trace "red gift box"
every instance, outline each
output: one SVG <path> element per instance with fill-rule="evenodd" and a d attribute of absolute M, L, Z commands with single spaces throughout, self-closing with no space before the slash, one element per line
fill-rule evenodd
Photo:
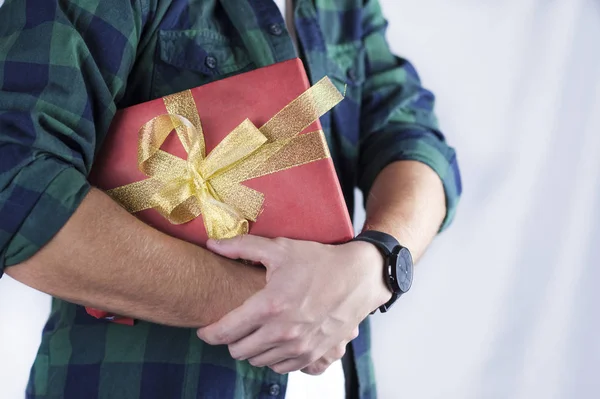
<path fill-rule="evenodd" d="M 344 243 L 353 238 L 353 230 L 335 170 L 322 135 L 317 114 L 309 120 L 314 121 L 295 138 L 285 137 L 292 145 L 279 151 L 279 162 L 287 163 L 274 172 L 243 180 L 238 183 L 263 195 L 262 205 L 254 220 L 249 222 L 249 233 L 265 237 L 283 237 L 332 244 Z M 304 98 L 309 100 L 303 111 L 323 114 L 329 107 L 314 104 L 320 102 L 318 94 L 308 92 L 317 86 L 326 87 L 331 82 L 321 82 L 311 89 L 301 61 L 294 59 L 214 82 L 187 91 L 187 100 L 196 103 L 192 113 L 197 111 L 206 148 L 205 152 L 210 157 L 212 151 L 241 125 L 255 132 L 259 129 L 268 139 L 266 146 L 276 133 L 270 133 L 264 128 L 278 116 L 280 132 L 296 124 L 296 110 L 301 108 L 289 106 L 305 93 Z M 141 171 L 138 156 L 143 127 L 147 130 L 157 127 L 148 123 L 160 115 L 174 115 L 173 106 L 181 110 L 190 105 L 175 104 L 183 93 L 168 102 L 166 97 L 118 111 L 102 148 L 96 159 L 90 177 L 91 184 L 111 194 L 111 190 L 149 179 L 148 175 Z M 156 207 L 134 213 L 140 220 L 172 236 L 203 246 L 208 238 L 203 214 L 183 224 L 174 224 Z M 159 149 L 182 160 L 189 159 L 189 148 L 185 148 L 177 134 L 170 134 Z M 308 146 L 323 145 L 323 156 L 312 156 L 317 159 L 301 159 L 295 164 L 287 159 L 297 157 L 294 148 L 300 152 L 314 152 L 303 149 L 303 138 Z M 108 313 L 88 308 L 88 313 L 99 318 L 113 318 Z M 180 124 L 197 124 L 187 113 Z M 240 169 L 246 169 L 252 154 L 242 159 Z M 246 145 L 246 135 L 236 142 Z M 218 193 L 213 195 L 220 201 L 224 194 Z M 132 323 L 127 319 L 119 319 L 123 322 Z M 178 126 L 178 132 L 186 126 Z M 318 133 L 322 140 L 315 139 Z M 276 153 L 269 161 L 278 157 Z M 244 123 L 249 118 L 250 124 Z"/>

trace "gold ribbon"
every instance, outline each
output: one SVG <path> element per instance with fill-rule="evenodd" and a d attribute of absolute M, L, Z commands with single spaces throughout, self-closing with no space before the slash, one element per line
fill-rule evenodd
<path fill-rule="evenodd" d="M 174 224 L 188 223 L 202 214 L 208 237 L 218 239 L 229 238 L 249 232 L 248 220 L 255 222 L 261 212 L 264 199 L 264 194 L 240 184 L 244 181 L 322 159 L 330 157 L 324 135 L 320 130 L 300 135 L 300 133 L 341 101 L 343 97 L 328 78 L 324 78 L 287 105 L 259 129 L 247 119 L 231 132 L 206 156 L 203 130 L 195 103 L 190 90 L 163 98 L 168 114 L 160 115 L 143 125 L 139 131 L 138 152 L 138 168 L 150 178 L 110 190 L 108 194 L 132 213 L 153 208 Z M 174 128 L 187 154 L 186 160 L 160 150 L 161 146 Z"/>

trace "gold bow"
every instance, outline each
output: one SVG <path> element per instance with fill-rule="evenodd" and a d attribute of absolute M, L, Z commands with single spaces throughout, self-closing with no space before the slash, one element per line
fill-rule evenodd
<path fill-rule="evenodd" d="M 344 99 L 328 78 L 324 78 L 285 107 L 259 129 L 253 123 L 246 119 L 230 133 L 206 156 L 203 131 L 196 105 L 189 90 L 163 98 L 168 114 L 157 116 L 142 126 L 139 132 L 138 153 L 138 168 L 150 178 L 107 191 L 109 195 L 132 213 L 153 208 L 174 224 L 187 223 L 202 214 L 208 237 L 218 239 L 229 238 L 249 232 L 248 220 L 256 221 L 261 211 L 264 200 L 264 194 L 240 184 L 244 181 L 322 159 L 330 157 L 324 135 L 321 130 L 299 135 L 302 131 Z M 161 146 L 174 128 L 187 154 L 187 161 L 161 150 Z"/>

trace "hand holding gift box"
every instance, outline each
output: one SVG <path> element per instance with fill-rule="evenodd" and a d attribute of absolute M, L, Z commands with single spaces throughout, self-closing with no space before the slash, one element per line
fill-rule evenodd
<path fill-rule="evenodd" d="M 269 237 L 284 237 L 331 243 L 342 243 L 352 238 L 352 229 L 323 133 L 320 128 L 318 119 L 342 100 L 342 96 L 326 77 L 310 89 L 300 60 L 292 60 L 219 81 L 120 111 L 113 122 L 109 136 L 94 166 L 90 179 L 140 219 L 166 233 L 203 246 L 208 238 L 226 238 L 248 233 Z M 88 309 L 96 317 L 111 317 L 105 312 Z"/>

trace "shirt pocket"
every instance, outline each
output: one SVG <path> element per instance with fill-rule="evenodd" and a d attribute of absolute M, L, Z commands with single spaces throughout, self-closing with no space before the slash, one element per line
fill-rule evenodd
<path fill-rule="evenodd" d="M 360 136 L 361 108 L 362 104 L 363 88 L 365 80 L 365 48 L 360 44 L 352 42 L 327 46 L 328 57 L 327 58 L 327 74 L 331 80 L 341 93 L 345 93 L 345 99 L 332 110 L 329 117 L 335 132 L 344 136 L 345 141 L 355 145 L 359 142 Z M 348 151 L 342 148 L 340 152 Z"/>
<path fill-rule="evenodd" d="M 365 78 L 365 50 L 361 43 L 355 42 L 348 42 L 339 44 L 327 45 L 328 60 L 327 63 L 327 74 L 340 90 L 346 90 L 347 94 L 360 94 Z"/>
<path fill-rule="evenodd" d="M 180 30 L 176 31 L 159 31 L 158 57 L 152 81 L 152 96 L 156 98 L 161 97 L 199 86 L 243 72 L 251 70 L 255 68 L 245 48 L 229 38 L 217 32 L 209 30 Z"/>

